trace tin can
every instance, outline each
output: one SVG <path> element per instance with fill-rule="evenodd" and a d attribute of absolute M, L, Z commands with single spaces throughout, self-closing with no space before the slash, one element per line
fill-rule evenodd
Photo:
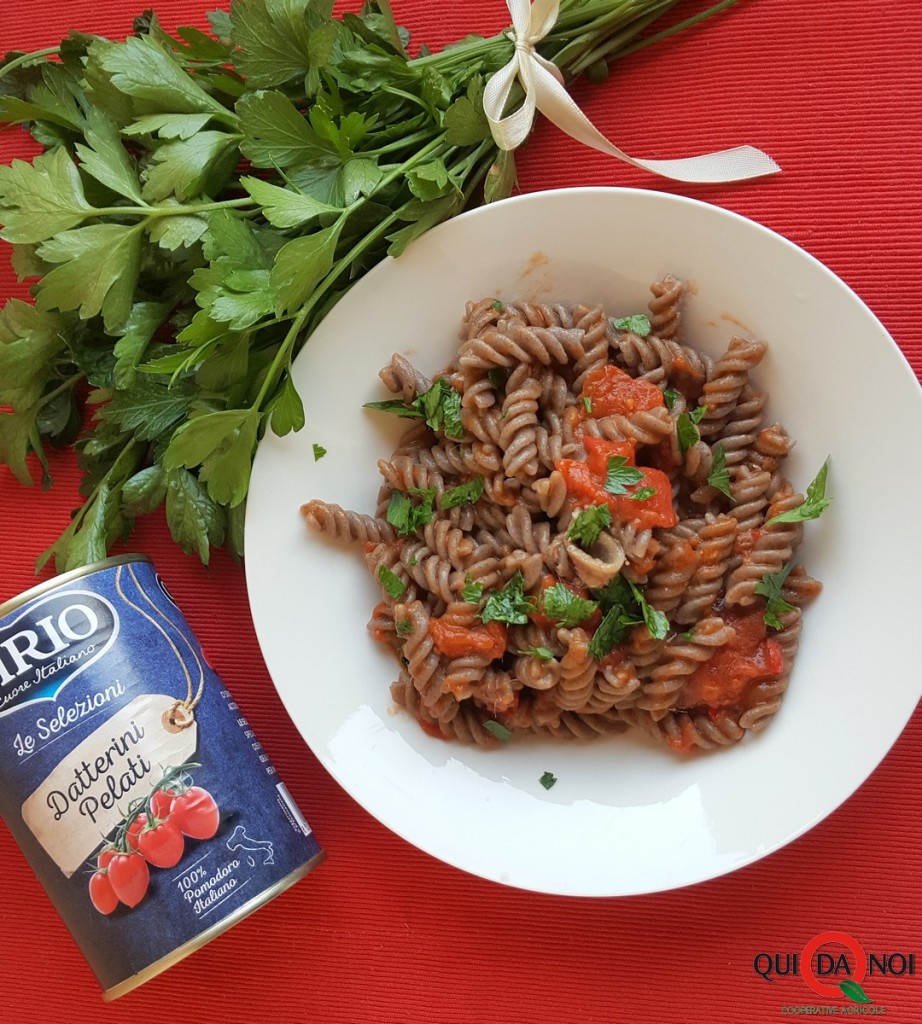
<path fill-rule="evenodd" d="M 193 952 L 293 884 L 323 859 L 323 851 L 227 688 L 209 666 L 192 631 L 149 560 L 138 555 L 111 559 L 59 576 L 0 606 L 0 813 L 104 988 L 104 999 L 116 999 Z"/>

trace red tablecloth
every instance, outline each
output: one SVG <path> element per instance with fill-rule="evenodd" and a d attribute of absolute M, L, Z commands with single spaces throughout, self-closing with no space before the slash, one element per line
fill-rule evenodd
<path fill-rule="evenodd" d="M 243 571 L 221 556 L 207 570 L 174 547 L 162 522 L 153 518 L 139 526 L 132 548 L 150 553 L 329 854 L 314 874 L 195 955 L 115 1004 L 102 1004 L 97 983 L 10 836 L 0 827 L 0 943 L 5 951 L 0 1016 L 5 1022 L 228 1022 L 550 1022 L 764 1021 L 786 1016 L 789 1007 L 821 1004 L 798 977 L 765 981 L 752 969 L 755 954 L 802 950 L 810 938 L 829 929 L 850 933 L 869 951 L 916 952 L 915 973 L 875 981 L 873 995 L 888 1020 L 922 1021 L 922 767 L 918 756 L 922 719 L 918 712 L 877 771 L 846 804 L 792 845 L 741 871 L 689 889 L 630 899 L 564 899 L 516 891 L 466 876 L 412 848 L 360 809 L 319 766 L 284 713 L 262 661 L 250 620 Z M 577 146 L 548 124 L 540 124 L 519 161 L 521 190 L 587 184 L 623 185 L 683 193 L 752 217 L 804 247 L 852 286 L 888 328 L 918 374 L 922 369 L 922 204 L 918 170 L 922 164 L 922 24 L 916 5 L 899 0 L 745 0 L 722 17 L 621 63 L 606 85 L 575 90 L 588 115 L 626 151 L 642 156 L 680 156 L 749 141 L 774 155 L 784 173 L 746 185 L 676 186 Z M 67 453 L 53 457 L 54 491 L 26 490 L 0 470 L 0 600 L 33 584 L 33 559 L 59 534 L 76 499 L 76 472 Z M 51 0 L 43 5 L 7 0 L 0 5 L 0 47 L 5 50 L 51 46 L 71 27 L 123 38 L 137 9 L 119 0 Z M 398 19 L 435 47 L 473 31 L 493 33 L 509 21 L 502 0 L 437 5 L 425 0 L 393 0 Z M 157 6 L 164 25 L 203 24 L 210 2 L 164 0 Z M 879 642 L 906 644 L 908 671 L 916 671 L 915 637 L 881 637 Z M 0 136 L 3 158 L 24 152 L 15 129 Z M 886 396 L 869 394 L 862 415 L 886 416 Z M 907 447 L 907 468 L 919 467 L 914 438 L 894 438 Z M 4 265 L 0 296 L 21 293 Z M 822 339 L 835 359 L 835 338 Z M 868 522 L 868 543 L 881 542 Z"/>

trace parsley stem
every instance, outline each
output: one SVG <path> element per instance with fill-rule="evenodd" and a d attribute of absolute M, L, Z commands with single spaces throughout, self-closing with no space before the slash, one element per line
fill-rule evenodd
<path fill-rule="evenodd" d="M 84 372 L 77 372 L 63 380 L 59 385 L 49 392 L 41 396 L 39 400 L 40 406 L 44 406 L 53 400 L 60 394 L 72 387 L 79 381 L 85 378 Z"/>
<path fill-rule="evenodd" d="M 54 46 L 20 55 L 20 56 L 0 65 L 0 79 L 17 68 L 24 65 L 35 62 L 42 58 L 59 54 L 61 49 L 60 46 Z"/>
<path fill-rule="evenodd" d="M 623 57 L 676 34 L 701 22 L 738 2 L 738 0 L 721 0 L 710 7 L 664 30 L 646 37 L 619 52 L 618 56 Z"/>
<path fill-rule="evenodd" d="M 135 215 L 153 219 L 169 216 L 198 214 L 210 212 L 224 208 L 236 208 L 254 205 L 254 201 L 247 196 L 235 199 L 194 204 L 181 204 L 169 206 L 121 206 L 94 208 L 86 212 L 86 217 Z"/>

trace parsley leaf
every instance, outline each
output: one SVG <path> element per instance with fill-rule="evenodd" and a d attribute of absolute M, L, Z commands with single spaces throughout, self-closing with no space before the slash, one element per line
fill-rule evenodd
<path fill-rule="evenodd" d="M 425 413 L 414 405 L 410 405 L 400 400 L 393 399 L 387 400 L 363 403 L 363 408 L 376 409 L 374 410 L 389 412 L 402 417 L 409 418 L 424 418 Z"/>
<path fill-rule="evenodd" d="M 442 510 L 447 510 L 468 503 L 475 503 L 482 495 L 484 488 L 484 481 L 482 477 L 478 476 L 467 482 L 447 490 L 442 494 L 440 502 Z"/>
<path fill-rule="evenodd" d="M 441 430 L 450 438 L 459 439 L 465 435 L 461 420 L 461 396 L 445 378 L 438 378 L 430 389 L 417 398 L 430 429 Z"/>
<path fill-rule="evenodd" d="M 730 487 L 730 481 L 725 452 L 721 445 L 717 444 L 713 449 L 713 457 L 712 466 L 708 478 L 708 483 L 727 496 L 732 498 Z"/>
<path fill-rule="evenodd" d="M 665 614 L 654 609 L 648 603 L 642 590 L 634 583 L 619 575 L 614 578 L 603 588 L 591 591 L 605 614 L 590 642 L 589 653 L 593 658 L 602 659 L 618 644 L 624 640 L 630 627 L 643 623 L 653 639 L 662 639 L 667 635 L 669 623 Z"/>
<path fill-rule="evenodd" d="M 308 16 L 311 0 L 287 0 L 283 3 L 267 3 L 260 0 L 235 0 L 230 9 L 230 37 L 238 47 L 233 56 L 235 68 L 256 87 L 262 87 L 282 84 L 297 78 L 303 78 L 310 68 L 310 34 Z"/>
<path fill-rule="evenodd" d="M 832 501 L 825 497 L 826 484 L 829 465 L 828 457 L 814 479 L 808 486 L 803 504 L 773 517 L 764 525 L 768 526 L 776 523 L 791 522 L 799 522 L 817 519 Z"/>
<path fill-rule="evenodd" d="M 494 720 L 489 720 L 483 723 L 485 729 L 489 731 L 502 743 L 508 742 L 512 735 L 511 731 L 500 723 Z"/>
<path fill-rule="evenodd" d="M 302 193 L 289 188 L 277 186 L 253 177 L 246 176 L 240 179 L 242 185 L 255 201 L 262 207 L 263 213 L 269 223 L 278 228 L 292 228 L 301 226 L 326 214 L 338 212 L 337 208 Z"/>
<path fill-rule="evenodd" d="M 647 487 L 638 488 L 630 495 L 630 499 L 636 501 L 645 501 L 652 497 L 657 493 L 654 487 L 647 486 Z"/>
<path fill-rule="evenodd" d="M 544 771 L 539 779 L 539 783 L 547 790 L 551 789 L 559 779 L 549 771 Z"/>
<path fill-rule="evenodd" d="M 330 226 L 288 241 L 278 252 L 268 282 L 275 296 L 275 311 L 280 315 L 296 309 L 305 303 L 333 267 L 337 242 L 344 223 L 342 219 L 338 219 Z"/>
<path fill-rule="evenodd" d="M 315 462 L 318 461 L 327 454 L 327 449 L 321 445 L 313 442 L 312 447 L 313 457 Z"/>
<path fill-rule="evenodd" d="M 612 456 L 608 459 L 604 489 L 614 496 L 627 494 L 627 486 L 640 482 L 643 478 L 643 473 L 635 467 L 627 465 L 628 459 L 623 456 Z"/>
<path fill-rule="evenodd" d="M 411 536 L 420 528 L 433 520 L 435 513 L 433 502 L 436 494 L 434 489 L 413 491 L 420 500 L 413 502 L 410 494 L 395 490 L 391 495 L 386 513 L 386 518 L 401 536 Z"/>
<path fill-rule="evenodd" d="M 379 570 L 378 575 L 378 579 L 386 593 L 392 598 L 396 600 L 400 598 L 405 590 L 405 585 L 394 572 L 387 567 L 382 565 Z"/>
<path fill-rule="evenodd" d="M 577 511 L 566 536 L 587 549 L 593 545 L 603 530 L 611 525 L 611 513 L 607 504 L 600 505 Z"/>
<path fill-rule="evenodd" d="M 645 596 L 637 585 L 631 581 L 630 585 L 632 593 L 641 611 L 644 622 L 651 637 L 658 640 L 665 638 L 668 631 L 669 624 L 667 616 L 662 612 L 652 608 L 647 601 Z"/>
<path fill-rule="evenodd" d="M 590 656 L 601 661 L 613 648 L 624 640 L 630 627 L 636 624 L 636 620 L 630 615 L 622 605 L 613 605 L 605 614 L 602 620 L 591 638 L 588 649 Z"/>
<path fill-rule="evenodd" d="M 174 469 L 167 474 L 166 500 L 165 504 L 166 518 L 173 539 L 184 551 L 197 553 L 203 564 L 208 564 L 210 548 L 221 544 L 224 538 L 225 524 L 224 512 L 214 501 L 198 478 L 185 469 Z"/>
<path fill-rule="evenodd" d="M 410 404 L 398 400 L 364 403 L 363 407 L 389 412 L 408 418 L 424 418 L 428 426 L 435 431 L 442 430 L 448 438 L 459 439 L 464 436 L 464 429 L 461 422 L 461 396 L 444 378 L 440 378 L 426 391 L 416 396 Z"/>
<path fill-rule="evenodd" d="M 542 646 L 532 646 L 528 648 L 517 652 L 520 655 L 539 658 L 541 660 L 551 660 L 555 657 L 553 651 L 546 647 Z"/>
<path fill-rule="evenodd" d="M 473 604 L 478 604 L 482 599 L 484 587 L 482 583 L 473 581 L 469 573 L 465 576 L 465 582 L 461 594 L 464 601 Z"/>
<path fill-rule="evenodd" d="M 681 396 L 679 391 L 667 387 L 663 392 L 664 401 L 667 408 L 670 410 L 674 408 L 675 404 Z"/>
<path fill-rule="evenodd" d="M 481 621 L 485 624 L 495 621 L 522 625 L 527 623 L 529 614 L 535 611 L 534 601 L 524 595 L 524 578 L 521 571 L 516 571 L 503 589 L 490 593 L 480 613 Z"/>
<path fill-rule="evenodd" d="M 278 91 L 259 91 L 245 94 L 236 105 L 243 137 L 240 142 L 240 150 L 257 168 L 301 169 L 312 164 L 316 169 L 336 173 L 342 162 L 334 146 L 324 142 L 287 96 Z"/>
<path fill-rule="evenodd" d="M 598 602 L 581 598 L 562 583 L 557 583 L 543 591 L 541 599 L 542 612 L 548 618 L 552 619 L 560 626 L 566 628 L 572 628 L 592 616 L 598 608 Z"/>
<path fill-rule="evenodd" d="M 412 622 L 408 619 L 395 620 L 395 630 L 398 637 L 405 638 L 412 632 Z"/>
<path fill-rule="evenodd" d="M 12 243 L 38 243 L 69 229 L 77 227 L 86 217 L 92 215 L 93 208 L 86 198 L 82 181 L 76 166 L 62 147 L 35 157 L 31 164 L 16 159 L 8 166 L 0 166 L 0 219 L 4 226 L 2 237 Z"/>
<path fill-rule="evenodd" d="M 39 282 L 36 288 L 36 307 L 40 310 L 77 310 L 81 319 L 90 319 L 102 313 L 107 330 L 114 333 L 126 322 L 129 316 L 141 266 L 142 252 L 141 226 L 106 223 L 77 228 L 60 233 L 38 246 L 37 253 L 45 262 L 56 265 Z"/>
<path fill-rule="evenodd" d="M 697 427 L 707 410 L 707 404 L 699 406 L 690 412 L 681 412 L 677 418 L 676 425 L 677 437 L 680 449 L 683 453 L 694 445 L 700 440 L 700 434 Z"/>
<path fill-rule="evenodd" d="M 773 629 L 779 630 L 784 627 L 779 615 L 796 610 L 795 606 L 786 601 L 782 595 L 783 585 L 793 566 L 793 562 L 790 562 L 778 572 L 773 574 L 765 573 L 760 581 L 755 584 L 753 591 L 766 599 L 766 606 L 763 616 L 764 622 Z"/>
<path fill-rule="evenodd" d="M 644 314 L 637 314 L 612 320 L 613 326 L 618 330 L 633 333 L 641 337 L 645 337 L 652 333 L 652 326 L 648 317 Z"/>

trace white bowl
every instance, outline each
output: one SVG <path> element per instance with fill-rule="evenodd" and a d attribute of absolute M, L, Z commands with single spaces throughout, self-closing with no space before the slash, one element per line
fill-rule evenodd
<path fill-rule="evenodd" d="M 294 723 L 328 772 L 368 811 L 407 841 L 466 872 L 525 889 L 571 895 L 627 895 L 684 886 L 742 867 L 788 843 L 825 817 L 858 788 L 891 747 L 917 704 L 922 683 L 907 648 L 918 627 L 914 585 L 922 574 L 922 480 L 908 471 L 904 450 L 922 431 L 922 389 L 882 325 L 846 285 L 803 250 L 752 221 L 696 201 L 648 191 L 589 188 L 529 194 L 466 214 L 425 234 L 398 260 L 387 260 L 361 279 L 327 317 L 295 362 L 294 379 L 306 406 L 307 424 L 299 434 L 263 439 L 255 460 L 246 521 L 246 573 L 255 626 L 271 676 Z M 465 301 L 484 296 L 603 304 L 613 317 L 642 311 L 649 298 L 649 284 L 669 272 L 687 281 L 685 338 L 715 355 L 741 329 L 768 342 L 770 351 L 754 376 L 770 393 L 769 422 L 780 419 L 797 442 L 785 470 L 801 491 L 831 455 L 828 493 L 834 501 L 821 520 L 807 524 L 799 558 L 825 586 L 805 615 L 803 640 L 782 709 L 765 731 L 732 748 L 688 758 L 633 733 L 588 743 L 513 742 L 491 752 L 433 739 L 391 704 L 394 659 L 364 629 L 380 591 L 357 553 L 306 530 L 299 505 L 315 497 L 372 512 L 380 480 L 374 461 L 389 454 L 406 422 L 363 410 L 362 403 L 386 397 L 376 373 L 399 350 L 430 374 L 453 357 Z M 545 770 L 559 779 L 550 791 L 538 784 Z M 329 450 L 319 462 L 311 455 L 314 442 Z"/>

